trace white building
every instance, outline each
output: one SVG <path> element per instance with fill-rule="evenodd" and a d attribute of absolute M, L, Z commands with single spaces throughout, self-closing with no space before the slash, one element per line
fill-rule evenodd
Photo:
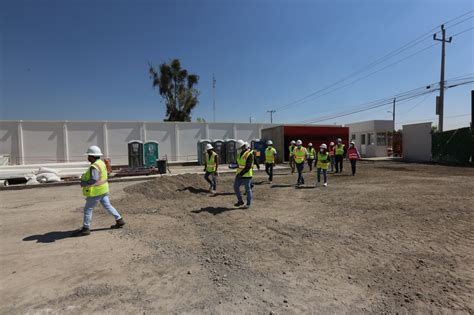
<path fill-rule="evenodd" d="M 372 120 L 368 121 L 349 124 L 344 125 L 349 128 L 349 136 L 351 141 L 355 141 L 357 147 L 362 157 L 382 157 L 388 155 L 389 143 L 389 133 L 391 134 L 393 130 L 393 120 Z"/>

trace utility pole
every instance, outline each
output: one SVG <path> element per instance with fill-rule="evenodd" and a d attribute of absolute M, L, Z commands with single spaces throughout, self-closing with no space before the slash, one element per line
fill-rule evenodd
<path fill-rule="evenodd" d="M 394 136 L 396 131 L 395 120 L 396 114 L 395 116 L 396 99 L 394 96 L 393 103 L 393 112 L 392 110 L 393 118 L 393 136 Z"/>
<path fill-rule="evenodd" d="M 267 113 L 270 113 L 270 116 L 271 124 L 273 124 L 273 113 L 277 112 L 275 111 L 277 110 L 267 110 Z"/>
<path fill-rule="evenodd" d="M 442 38 L 438 39 L 434 33 L 432 38 L 437 41 L 442 41 L 441 64 L 440 90 L 439 101 L 437 104 L 437 109 L 436 114 L 439 115 L 439 120 L 438 127 L 440 132 L 444 131 L 443 130 L 444 108 L 444 87 L 445 83 L 444 79 L 445 65 L 445 42 L 449 43 L 453 40 L 451 36 L 447 41 L 446 38 L 446 31 L 443 24 L 441 26 Z"/>
<path fill-rule="evenodd" d="M 250 125 L 252 122 L 252 117 L 250 115 L 249 119 Z"/>
<path fill-rule="evenodd" d="M 471 164 L 474 164 L 474 90 L 471 90 Z"/>
<path fill-rule="evenodd" d="M 213 122 L 216 122 L 216 112 L 215 95 L 215 90 L 216 82 L 214 74 L 213 75 L 212 80 L 213 96 Z"/>

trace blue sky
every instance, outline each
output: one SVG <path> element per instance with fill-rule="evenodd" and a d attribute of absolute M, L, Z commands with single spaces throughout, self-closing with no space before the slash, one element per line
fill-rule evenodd
<path fill-rule="evenodd" d="M 250 117 L 259 122 L 269 122 L 268 109 L 278 108 L 330 84 L 396 49 L 445 22 L 474 9 L 474 0 L 340 0 L 314 1 L 289 0 L 221 1 L 98 1 L 0 0 L 0 119 L 83 120 L 162 120 L 165 116 L 165 108 L 157 91 L 152 88 L 147 69 L 147 61 L 157 64 L 178 57 L 186 69 L 199 75 L 200 104 L 193 113 L 193 120 L 200 116 L 212 122 L 212 73 L 216 76 L 217 121 L 248 122 Z M 440 45 L 418 52 L 434 43 L 429 32 L 420 43 L 365 73 L 369 73 L 412 54 L 417 54 L 364 79 L 333 92 L 274 113 L 274 121 L 280 123 L 298 123 L 345 110 L 358 108 L 360 104 L 423 86 L 439 80 Z M 467 74 L 474 76 L 474 31 L 470 30 L 453 38 L 453 43 L 447 44 L 446 79 Z M 446 90 L 445 111 L 447 129 L 469 125 L 471 85 Z M 397 121 L 401 123 L 429 120 L 436 117 L 434 103 L 436 93 L 398 105 Z M 391 119 L 390 105 L 370 111 L 320 122 L 340 124 L 371 119 Z M 452 35 L 474 26 L 473 12 L 447 25 L 447 34 Z"/>

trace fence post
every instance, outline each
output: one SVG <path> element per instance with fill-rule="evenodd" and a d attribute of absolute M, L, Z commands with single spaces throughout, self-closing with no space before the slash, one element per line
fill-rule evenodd
<path fill-rule="evenodd" d="M 19 158 L 19 163 L 20 165 L 24 165 L 25 164 L 24 149 L 24 141 L 22 123 L 24 121 L 20 120 L 18 124 L 18 140 Z"/>
<path fill-rule="evenodd" d="M 174 124 L 174 128 L 175 148 L 175 161 L 178 161 L 179 159 L 180 150 L 179 149 L 179 130 L 178 123 L 175 122 Z"/>
<path fill-rule="evenodd" d="M 107 121 L 104 121 L 103 124 L 103 138 L 104 144 L 103 142 L 104 148 L 104 153 L 105 157 L 110 158 L 109 154 L 108 141 L 108 136 Z"/>
<path fill-rule="evenodd" d="M 65 162 L 69 162 L 70 161 L 69 154 L 69 147 L 68 134 L 67 121 L 64 121 L 63 124 L 63 134 L 64 156 Z"/>

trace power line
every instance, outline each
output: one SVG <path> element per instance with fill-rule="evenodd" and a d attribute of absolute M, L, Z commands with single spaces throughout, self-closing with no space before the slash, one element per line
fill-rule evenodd
<path fill-rule="evenodd" d="M 473 29 L 474 29 L 474 27 L 473 27 L 466 29 L 451 36 L 454 37 L 460 35 L 464 33 Z"/>
<path fill-rule="evenodd" d="M 339 80 L 323 88 L 309 94 L 301 98 L 284 105 L 276 108 L 279 111 L 284 110 L 293 105 L 299 104 L 303 104 L 305 100 L 322 92 L 332 87 L 341 83 L 354 76 L 356 76 L 377 65 L 391 58 L 416 45 L 426 40 L 428 38 L 424 38 L 428 35 L 433 31 L 437 29 L 437 27 L 435 27 L 427 32 L 421 35 L 397 49 L 372 62 L 365 66 L 353 72 Z M 448 24 L 461 18 L 473 12 L 474 10 L 471 10 L 446 22 L 443 24 Z M 460 24 L 461 22 L 454 24 L 453 26 Z M 462 21 L 463 22 L 471 18 L 471 17 Z M 358 82 L 357 80 L 352 83 Z M 342 87 L 348 86 L 347 84 Z M 329 94 L 328 92 L 323 95 Z M 335 89 L 331 91 L 338 90 Z M 363 77 L 365 78 L 369 76 Z M 436 32 L 439 33 L 440 31 Z"/>
<path fill-rule="evenodd" d="M 420 93 L 410 95 L 409 93 L 404 93 L 377 101 L 366 103 L 371 105 L 355 109 L 349 112 L 324 116 L 314 120 L 307 120 L 302 123 L 310 124 L 337 118 L 347 116 L 369 110 L 385 106 L 390 105 L 394 97 L 398 98 L 397 99 L 397 104 L 402 103 L 421 96 L 432 93 L 440 89 L 439 88 L 434 88 L 429 90 L 431 91 L 419 92 Z M 474 78 L 470 78 L 470 79 L 460 83 L 454 85 L 446 86 L 445 89 L 468 84 L 474 83 Z M 419 88 L 414 90 L 419 90 Z"/>

